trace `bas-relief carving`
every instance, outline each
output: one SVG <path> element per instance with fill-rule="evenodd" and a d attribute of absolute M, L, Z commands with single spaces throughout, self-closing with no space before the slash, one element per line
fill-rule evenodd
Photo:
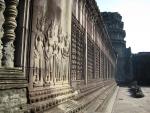
<path fill-rule="evenodd" d="M 70 37 L 69 36 L 65 36 L 64 41 L 64 46 L 62 54 L 63 66 L 63 80 L 68 80 L 69 74 L 70 65 L 68 57 L 69 57 L 70 47 L 70 40 L 69 42 Z"/>
<path fill-rule="evenodd" d="M 36 30 L 34 44 L 33 66 L 34 67 L 33 74 L 33 82 L 34 86 L 42 86 L 53 85 L 58 82 L 68 81 L 69 67 L 69 59 L 70 43 L 68 34 L 63 32 L 63 30 L 61 26 L 61 22 L 57 21 L 59 20 L 55 18 L 47 19 L 47 17 L 42 16 L 37 18 L 36 26 Z"/>
<path fill-rule="evenodd" d="M 45 68 L 43 67 L 44 65 L 44 36 L 45 38 L 44 34 L 44 30 L 45 18 L 43 17 L 39 18 L 41 19 L 37 19 L 37 27 L 36 25 L 37 31 L 35 36 L 34 51 L 34 65 L 33 63 L 34 67 L 33 65 L 34 69 L 33 76 L 35 77 L 33 77 L 34 79 L 34 83 L 37 85 L 42 85 L 43 83 L 42 71 L 44 70 L 41 70 Z"/>

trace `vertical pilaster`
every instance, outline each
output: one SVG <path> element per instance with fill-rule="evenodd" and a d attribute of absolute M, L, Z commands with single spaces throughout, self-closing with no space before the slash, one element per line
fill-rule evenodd
<path fill-rule="evenodd" d="M 94 42 L 94 76 L 93 77 L 95 80 L 96 76 L 96 70 L 97 72 L 96 61 L 97 54 L 96 45 L 96 37 L 94 35 L 95 29 L 94 28 L 95 24 L 94 26 L 94 21 L 92 21 L 92 35 Z"/>
<path fill-rule="evenodd" d="M 2 25 L 4 21 L 3 10 L 4 12 L 4 8 L 5 4 L 4 6 L 4 0 L 0 0 L 0 66 L 1 68 L 1 63 L 3 62 L 1 62 L 3 54 L 2 56 L 2 47 L 3 49 L 1 38 L 2 40 L 3 34 Z"/>
<path fill-rule="evenodd" d="M 83 15 L 83 4 L 81 0 L 79 6 L 80 4 L 80 20 L 79 20 L 81 25 L 83 25 L 82 21 Z"/>
<path fill-rule="evenodd" d="M 14 44 L 13 44 L 16 37 L 15 33 L 15 29 L 17 25 L 16 22 L 17 10 L 18 0 L 5 0 L 6 7 L 4 12 L 4 16 L 5 20 L 3 27 L 4 31 L 4 35 L 2 40 L 3 42 L 3 52 L 2 65 L 5 67 L 14 67 L 14 50 L 15 52 Z"/>
<path fill-rule="evenodd" d="M 109 59 L 107 57 L 107 79 L 109 79 Z"/>
<path fill-rule="evenodd" d="M 78 19 L 79 7 L 79 0 L 76 0 L 76 18 Z"/>
<path fill-rule="evenodd" d="M 87 45 L 87 13 L 84 14 L 86 14 L 85 17 L 85 83 L 86 85 L 88 80 L 87 79 L 87 73 L 88 69 L 87 65 L 88 61 L 86 60 L 88 60 L 87 56 L 88 52 Z"/>
<path fill-rule="evenodd" d="M 107 79 L 107 63 L 106 58 L 106 54 L 104 54 L 104 68 L 105 66 L 104 77 L 106 81 Z M 106 52 L 106 51 L 105 50 L 105 52 Z"/>
<path fill-rule="evenodd" d="M 108 61 L 106 56 L 106 79 L 108 79 Z"/>
<path fill-rule="evenodd" d="M 103 67 L 102 72 L 102 78 L 104 81 L 104 75 L 105 77 L 104 73 L 105 69 L 105 65 L 104 62 L 105 64 L 104 59 L 104 49 L 102 47 L 102 63 L 103 61 L 102 65 L 102 69 Z"/>
<path fill-rule="evenodd" d="M 110 60 L 109 63 L 109 79 L 111 79 L 111 71 Z"/>
<path fill-rule="evenodd" d="M 99 49 L 99 61 L 100 59 L 99 64 L 100 62 L 99 67 L 99 79 L 101 79 L 101 49 Z"/>

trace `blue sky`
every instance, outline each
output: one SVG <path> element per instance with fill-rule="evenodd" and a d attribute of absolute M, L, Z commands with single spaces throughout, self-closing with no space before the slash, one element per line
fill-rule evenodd
<path fill-rule="evenodd" d="M 147 52 L 150 51 L 150 0 L 96 0 L 98 4 L 99 8 L 101 12 L 105 11 L 118 12 L 122 15 L 122 19 L 124 23 L 124 30 L 126 30 L 126 38 L 125 38 L 127 45 L 127 47 L 131 47 L 133 53 L 141 52 L 143 51 Z"/>

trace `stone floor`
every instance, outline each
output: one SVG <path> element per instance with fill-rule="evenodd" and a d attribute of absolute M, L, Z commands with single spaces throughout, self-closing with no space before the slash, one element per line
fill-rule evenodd
<path fill-rule="evenodd" d="M 129 91 L 128 93 L 128 88 L 124 87 L 120 87 L 119 90 L 116 101 L 114 107 L 113 113 L 150 113 L 150 87 L 142 87 L 142 90 L 145 96 L 146 97 L 140 98 L 135 98 L 131 97 Z"/>

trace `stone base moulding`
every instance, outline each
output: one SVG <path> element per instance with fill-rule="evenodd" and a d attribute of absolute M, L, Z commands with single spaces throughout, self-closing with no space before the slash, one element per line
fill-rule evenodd
<path fill-rule="evenodd" d="M 23 71 L 22 73 L 22 69 L 16 68 L 0 68 L 0 113 L 2 112 L 3 113 L 11 113 L 9 112 L 16 113 L 22 113 L 27 110 L 27 81 L 25 77 Z"/>

